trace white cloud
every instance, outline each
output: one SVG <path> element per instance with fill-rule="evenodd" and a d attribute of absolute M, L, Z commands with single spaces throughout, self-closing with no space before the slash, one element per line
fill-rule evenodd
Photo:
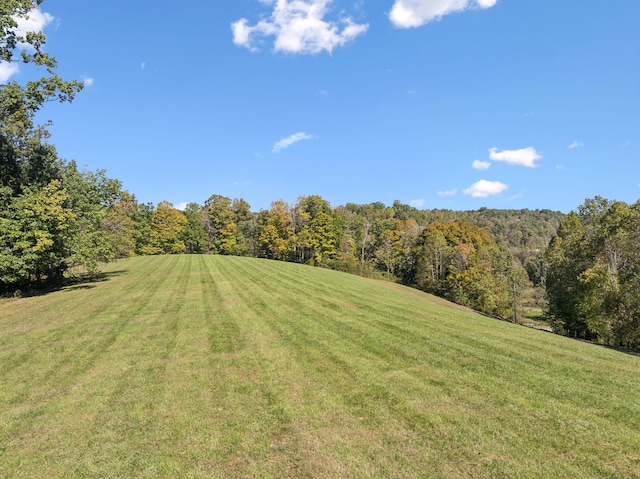
<path fill-rule="evenodd" d="M 4 83 L 8 81 L 10 77 L 19 72 L 19 68 L 17 64 L 13 63 L 5 62 L 0 62 L 0 83 Z"/>
<path fill-rule="evenodd" d="M 418 208 L 422 207 L 424 205 L 425 201 L 424 199 L 414 199 L 416 200 L 412 200 L 408 203 L 412 206 Z"/>
<path fill-rule="evenodd" d="M 275 37 L 274 44 L 274 50 L 288 53 L 315 54 L 325 51 L 331 53 L 334 48 L 341 46 L 361 35 L 368 29 L 368 24 L 357 24 L 349 17 L 342 17 L 337 22 L 324 20 L 329 6 L 334 0 L 277 0 L 270 16 L 252 26 L 247 19 L 243 18 L 231 24 L 233 35 L 233 41 L 236 45 L 245 47 L 252 51 L 257 51 L 255 44 L 256 37 Z M 271 5 L 275 2 L 260 0 L 264 5 Z"/>
<path fill-rule="evenodd" d="M 188 204 L 187 202 L 179 202 L 175 207 L 176 209 L 180 211 L 184 211 L 186 208 Z"/>
<path fill-rule="evenodd" d="M 316 137 L 308 134 L 304 132 L 299 132 L 288 137 L 280 140 L 277 142 L 275 144 L 272 151 L 275 153 L 290 146 L 295 143 L 304 140 L 308 140 Z"/>
<path fill-rule="evenodd" d="M 575 140 L 568 146 L 568 148 L 573 149 L 584 146 L 584 145 L 582 142 Z"/>
<path fill-rule="evenodd" d="M 476 160 L 472 163 L 472 167 L 477 170 L 486 170 L 490 168 L 492 163 L 478 160 Z"/>
<path fill-rule="evenodd" d="M 539 166 L 536 161 L 543 158 L 533 147 L 529 147 L 517 150 L 504 150 L 499 152 L 497 148 L 492 148 L 489 150 L 490 154 L 490 159 L 494 161 L 503 161 L 509 164 L 523 166 L 533 168 Z"/>
<path fill-rule="evenodd" d="M 14 32 L 20 37 L 25 37 L 28 32 L 41 32 L 44 28 L 54 20 L 54 17 L 48 13 L 40 11 L 39 9 L 31 9 L 25 17 L 13 17 L 17 24 Z M 15 63 L 0 62 L 0 83 L 5 83 L 12 76 L 20 72 L 19 68 Z M 31 49 L 30 45 L 19 42 L 18 47 Z"/>
<path fill-rule="evenodd" d="M 464 190 L 464 193 L 475 198 L 485 198 L 494 195 L 500 194 L 508 188 L 508 185 L 497 181 L 480 180 L 467 189 Z"/>
<path fill-rule="evenodd" d="M 453 196 L 457 193 L 457 189 L 455 187 L 454 189 L 442 191 L 438 191 L 437 194 L 440 196 Z"/>
<path fill-rule="evenodd" d="M 20 36 L 25 36 L 27 32 L 40 32 L 54 20 L 54 17 L 48 13 L 40 11 L 39 9 L 33 9 L 24 17 L 14 17 L 14 19 L 18 25 L 15 31 Z"/>
<path fill-rule="evenodd" d="M 480 8 L 485 9 L 492 7 L 497 3 L 497 0 L 396 0 L 389 14 L 389 18 L 395 27 L 404 28 L 409 28 L 418 27 L 430 22 L 438 20 L 445 15 L 470 9 Z"/>
<path fill-rule="evenodd" d="M 91 86 L 93 85 L 95 81 L 93 78 L 89 77 L 88 77 L 83 80 L 83 84 L 86 86 Z"/>

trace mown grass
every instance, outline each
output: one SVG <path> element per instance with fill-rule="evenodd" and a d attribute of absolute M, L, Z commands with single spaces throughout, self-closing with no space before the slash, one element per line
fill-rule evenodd
<path fill-rule="evenodd" d="M 207 256 L 136 257 L 108 266 L 109 280 L 0 304 L 0 478 L 146 477 L 483 478 L 627 478 L 640 477 L 640 358 L 499 321 L 495 321 L 408 288 L 311 267 L 246 258 Z"/>

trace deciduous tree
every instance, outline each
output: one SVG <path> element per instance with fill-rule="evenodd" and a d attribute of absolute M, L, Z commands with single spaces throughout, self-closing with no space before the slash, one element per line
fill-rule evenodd
<path fill-rule="evenodd" d="M 562 222 L 557 234 L 545 252 L 549 267 L 546 284 L 549 314 L 557 331 L 596 339 L 607 344 L 637 347 L 640 343 L 640 301 L 637 293 L 640 289 L 640 202 L 630 206 L 623 202 L 596 197 L 588 200 Z"/>
<path fill-rule="evenodd" d="M 0 290 L 3 283 L 5 288 L 26 287 L 33 281 L 39 282 L 45 279 L 50 280 L 60 278 L 67 266 L 67 255 L 65 241 L 65 232 L 76 218 L 74 213 L 64 205 L 69 196 L 57 179 L 42 188 L 27 189 L 14 200 L 0 218 Z"/>
<path fill-rule="evenodd" d="M 182 234 L 187 223 L 187 219 L 182 212 L 174 208 L 173 204 L 167 201 L 162 201 L 157 206 L 152 216 L 151 222 L 150 243 L 142 249 L 143 254 L 178 254 L 186 252 Z"/>
<path fill-rule="evenodd" d="M 466 222 L 440 222 L 427 226 L 422 233 L 414 249 L 414 269 L 413 276 L 416 286 L 429 292 L 440 295 L 452 301 L 469 306 L 484 312 L 506 318 L 513 314 L 511 295 L 514 283 L 522 281 L 522 276 L 527 274 L 522 270 L 518 275 L 519 269 L 509 251 L 499 247 L 490 237 L 486 230 Z"/>
<path fill-rule="evenodd" d="M 193 254 L 200 254 L 208 252 L 209 247 L 207 233 L 204 227 L 204 219 L 203 208 L 196 203 L 188 203 L 183 212 L 187 220 L 182 235 L 182 239 L 185 245 L 186 253 Z"/>
<path fill-rule="evenodd" d="M 293 219 L 291 213 L 291 207 L 283 200 L 279 200 L 271 203 L 271 208 L 260 212 L 257 219 L 257 227 L 256 231 L 258 255 L 266 258 L 287 261 L 293 260 L 293 244 L 292 240 L 294 233 Z"/>

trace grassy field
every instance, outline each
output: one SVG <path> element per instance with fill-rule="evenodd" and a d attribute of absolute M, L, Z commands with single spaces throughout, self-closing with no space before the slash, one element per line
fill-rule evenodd
<path fill-rule="evenodd" d="M 207 256 L 136 257 L 109 265 L 102 281 L 72 286 L 48 295 L 0 302 L 0 478 L 154 478 L 159 477 L 192 478 L 330 478 L 640 478 L 640 358 L 547 333 L 492 320 L 408 288 L 307 266 L 246 258 Z"/>

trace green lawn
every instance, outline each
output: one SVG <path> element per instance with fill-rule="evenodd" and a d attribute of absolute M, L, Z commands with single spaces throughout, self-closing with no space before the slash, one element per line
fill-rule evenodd
<path fill-rule="evenodd" d="M 411 289 L 318 268 L 247 258 L 196 256 L 136 257 L 109 265 L 104 280 L 70 287 L 50 294 L 0 303 L 0 478 L 144 478 L 269 478 L 301 477 L 330 478 L 640 478 L 640 358 L 547 333 L 492 320 Z"/>

